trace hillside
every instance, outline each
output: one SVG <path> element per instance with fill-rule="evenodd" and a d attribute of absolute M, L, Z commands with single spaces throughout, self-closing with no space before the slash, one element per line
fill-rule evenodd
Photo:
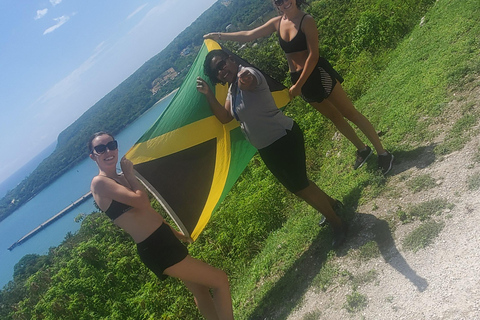
<path fill-rule="evenodd" d="M 269 2 L 261 0 L 246 0 L 224 1 L 220 0 L 207 10 L 194 22 L 182 32 L 161 52 L 149 60 L 117 87 L 100 100 L 88 110 L 77 120 L 59 135 L 55 151 L 47 158 L 24 180 L 16 187 L 8 192 L 0 201 L 0 221 L 2 220 L 68 170 L 88 156 L 86 148 L 87 139 L 92 133 L 102 130 L 116 134 L 152 106 L 157 101 L 180 86 L 203 41 L 203 35 L 209 32 L 217 30 L 224 30 L 227 25 L 231 24 L 232 28 L 244 28 L 256 22 L 258 17 L 274 10 Z M 174 76 L 166 77 L 167 70 L 173 70 Z"/>
<path fill-rule="evenodd" d="M 191 255 L 225 271 L 229 276 L 236 320 L 287 320 L 347 319 L 364 320 L 425 319 L 468 320 L 480 318 L 479 272 L 480 218 L 479 202 L 480 176 L 480 33 L 478 0 L 405 1 L 401 0 L 361 1 L 317 0 L 307 9 L 316 19 L 326 43 L 350 44 L 326 50 L 345 75 L 345 85 L 359 110 L 369 118 L 380 133 L 382 142 L 396 157 L 395 166 L 387 178 L 378 172 L 374 156 L 359 170 L 352 170 L 355 149 L 328 121 L 300 99 L 294 99 L 285 111 L 298 122 L 305 135 L 308 171 L 311 179 L 330 195 L 344 203 L 339 213 L 352 227 L 345 244 L 338 251 L 331 248 L 332 232 L 328 226 L 318 226 L 319 214 L 282 187 L 268 171 L 258 156 L 254 157 L 196 242 L 187 246 Z M 15 268 L 15 279 L 0 292 L 0 319 L 201 319 L 191 296 L 180 281 L 171 278 L 161 282 L 142 265 L 135 252 L 135 247 L 128 235 L 117 228 L 102 214 L 94 213 L 84 218 L 79 233 L 67 236 L 63 243 L 44 256 L 27 256 Z M 276 54 L 276 49 L 267 38 L 267 47 L 247 46 L 241 54 L 255 54 L 259 61 Z M 410 17 L 408 29 L 404 26 L 405 17 Z M 344 33 L 338 32 L 340 24 L 346 28 Z M 361 35 L 354 30 L 371 30 Z M 393 38 L 376 38 L 389 33 Z M 376 23 L 377 29 L 364 27 Z"/>

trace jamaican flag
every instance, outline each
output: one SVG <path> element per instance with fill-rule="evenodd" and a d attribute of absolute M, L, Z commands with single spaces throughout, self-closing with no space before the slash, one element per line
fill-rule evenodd
<path fill-rule="evenodd" d="M 196 80 L 198 76 L 208 80 L 203 71 L 204 59 L 209 51 L 222 48 L 213 40 L 206 39 L 183 83 L 163 113 L 157 120 L 127 153 L 126 157 L 132 161 L 137 176 L 151 193 L 156 197 L 183 233 L 195 241 L 210 219 L 212 213 L 219 205 L 256 152 L 255 148 L 245 139 L 239 127 L 239 123 L 234 120 L 224 125 L 213 115 L 205 96 L 196 90 Z M 288 89 L 265 74 L 276 103 L 279 108 L 285 106 L 289 101 Z M 228 89 L 226 85 L 217 84 L 214 89 L 217 100 L 224 106 Z M 244 66 L 251 66 L 247 62 L 233 55 Z"/>

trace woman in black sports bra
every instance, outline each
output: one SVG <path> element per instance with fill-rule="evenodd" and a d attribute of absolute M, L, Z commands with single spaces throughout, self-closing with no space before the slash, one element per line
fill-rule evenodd
<path fill-rule="evenodd" d="M 179 278 L 194 295 L 196 304 L 203 316 L 207 319 L 233 319 L 232 303 L 227 275 L 223 271 L 213 267 L 188 255 L 187 248 L 178 240 L 187 241 L 191 240 L 167 224 L 161 215 L 152 208 L 148 196 L 143 187 L 134 175 L 132 162 L 124 157 L 119 161 L 123 173 L 118 174 L 116 168 L 118 157 L 117 143 L 111 135 L 105 132 L 98 132 L 92 136 L 89 142 L 90 158 L 95 161 L 99 169 L 99 174 L 92 179 L 91 190 L 96 203 L 108 216 L 115 224 L 127 232 L 137 244 L 137 250 L 143 263 L 162 280 L 168 276 Z M 213 298 L 209 292 L 212 288 Z"/>
<path fill-rule="evenodd" d="M 372 153 L 371 148 L 363 143 L 346 119 L 354 123 L 365 135 L 375 148 L 378 155 L 378 165 L 384 175 L 391 170 L 394 156 L 385 150 L 376 131 L 370 121 L 357 110 L 344 91 L 340 83 L 344 81 L 325 58 L 319 57 L 318 46 L 318 32 L 314 18 L 304 12 L 299 8 L 307 2 L 303 0 L 271 0 L 281 15 L 271 19 L 263 25 L 252 30 L 229 33 L 222 33 L 218 32 L 206 34 L 204 38 L 216 40 L 229 40 L 241 42 L 246 42 L 270 35 L 275 32 L 278 34 L 279 42 L 286 55 L 293 84 L 289 91 L 292 97 L 301 95 L 303 99 L 333 122 L 339 131 L 357 147 L 357 158 L 353 169 L 361 168 Z"/>

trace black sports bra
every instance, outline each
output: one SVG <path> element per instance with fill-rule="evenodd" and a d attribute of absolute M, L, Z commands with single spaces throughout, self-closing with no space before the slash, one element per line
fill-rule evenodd
<path fill-rule="evenodd" d="M 105 213 L 112 221 L 119 217 L 124 213 L 128 211 L 134 207 L 132 207 L 123 203 L 118 202 L 114 200 L 112 200 L 111 204 L 105 212 Z"/>
<path fill-rule="evenodd" d="M 124 213 L 128 211 L 134 207 L 132 207 L 126 204 L 118 202 L 118 201 L 112 199 L 112 201 L 110 205 L 106 211 L 105 209 L 105 213 L 112 221 L 119 217 Z M 121 184 L 119 182 L 112 178 L 108 177 L 107 178 L 114 180 L 117 184 Z"/>
<path fill-rule="evenodd" d="M 304 17 L 308 14 L 305 14 L 302 18 L 300 22 L 299 28 L 294 38 L 293 38 L 289 41 L 288 42 L 281 38 L 280 33 L 280 25 L 282 18 L 280 18 L 277 34 L 279 39 L 279 43 L 281 47 L 285 53 L 291 53 L 304 51 L 308 49 L 307 44 L 306 36 L 301 29 L 301 27 Z"/>

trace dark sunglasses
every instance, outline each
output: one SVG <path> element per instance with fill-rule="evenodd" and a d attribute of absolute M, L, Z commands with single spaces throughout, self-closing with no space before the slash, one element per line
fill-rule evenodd
<path fill-rule="evenodd" d="M 228 59 L 223 59 L 225 60 L 221 60 L 215 67 L 215 70 L 217 74 L 225 68 L 227 62 L 226 60 Z"/>
<path fill-rule="evenodd" d="M 94 151 L 98 154 L 102 154 L 107 151 L 107 147 L 109 151 L 117 150 L 118 146 L 118 144 L 116 140 L 109 141 L 106 145 L 102 144 L 93 147 Z M 93 154 L 93 151 L 92 152 Z"/>
<path fill-rule="evenodd" d="M 284 0 L 274 0 L 274 4 L 277 6 L 281 6 L 284 2 Z"/>

